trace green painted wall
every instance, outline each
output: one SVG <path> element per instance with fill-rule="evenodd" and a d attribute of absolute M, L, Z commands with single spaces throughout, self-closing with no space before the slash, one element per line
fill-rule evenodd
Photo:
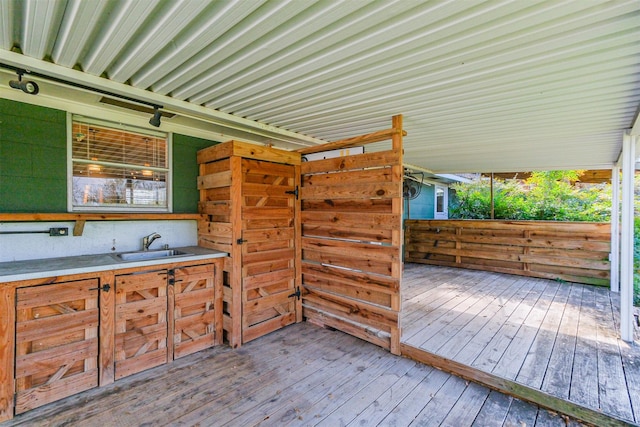
<path fill-rule="evenodd" d="M 66 112 L 62 111 L 4 99 L 0 99 L 0 213 L 32 212 L 67 212 L 66 194 Z M 173 212 L 178 213 L 196 213 L 199 195 L 196 185 L 198 170 L 195 153 L 200 149 L 216 144 L 217 142 L 183 135 L 173 134 Z"/>
<path fill-rule="evenodd" d="M 197 188 L 198 165 L 197 164 L 197 151 L 218 143 L 209 140 L 183 135 L 173 134 L 173 213 L 193 213 L 197 212 L 197 206 L 199 199 L 199 192 Z"/>
<path fill-rule="evenodd" d="M 0 99 L 0 212 L 66 212 L 66 112 L 8 100 Z"/>

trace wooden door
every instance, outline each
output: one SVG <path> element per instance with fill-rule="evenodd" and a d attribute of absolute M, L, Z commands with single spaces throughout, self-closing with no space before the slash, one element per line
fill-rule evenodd
<path fill-rule="evenodd" d="M 18 414 L 45 404 L 97 386 L 98 382 L 98 337 L 99 315 L 98 303 L 99 293 L 99 279 L 94 279 L 83 280 L 17 289 L 16 302 L 16 356 L 15 371 L 16 401 L 15 412 Z"/>
<path fill-rule="evenodd" d="M 115 313 L 115 380 L 168 362 L 167 333 L 168 329 L 167 316 L 167 269 L 147 272 L 120 275 L 116 276 Z"/>
<path fill-rule="evenodd" d="M 295 242 L 296 170 L 295 166 L 256 160 L 242 159 L 242 208 L 241 215 L 242 237 L 241 241 L 242 255 L 242 341 L 246 342 L 295 322 L 299 297 L 295 296 Z"/>
<path fill-rule="evenodd" d="M 215 307 L 216 301 L 214 282 L 215 268 L 214 264 L 199 265 L 176 268 L 170 276 L 170 284 L 174 282 L 170 291 L 173 295 L 169 302 L 173 299 L 173 358 L 176 359 L 212 346 L 221 340 L 221 325 L 216 323 L 215 310 L 221 310 L 221 307 Z M 219 300 L 218 305 L 223 304 Z"/>

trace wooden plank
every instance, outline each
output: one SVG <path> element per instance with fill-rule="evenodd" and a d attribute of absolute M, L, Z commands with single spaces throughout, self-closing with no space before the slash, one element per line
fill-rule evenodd
<path fill-rule="evenodd" d="M 391 294 L 399 292 L 401 280 L 381 275 L 374 275 L 348 270 L 332 268 L 329 266 L 303 262 L 302 269 L 303 274 L 338 283 L 366 290 Z"/>
<path fill-rule="evenodd" d="M 312 188 L 317 186 L 367 184 L 375 183 L 392 182 L 394 177 L 392 168 L 390 166 L 380 169 L 372 169 L 316 174 L 311 174 L 303 176 L 302 186 L 308 188 Z"/>
<path fill-rule="evenodd" d="M 295 312 L 289 312 L 264 322 L 243 329 L 243 342 L 247 342 L 288 325 L 296 322 L 296 316 Z"/>
<path fill-rule="evenodd" d="M 392 230 L 397 229 L 400 217 L 396 214 L 372 214 L 341 212 L 311 212 L 303 211 L 301 214 L 301 220 L 306 225 L 311 225 L 328 226 L 333 225 L 339 227 L 354 227 L 362 229 L 370 229 L 374 230 L 379 229 Z"/>
<path fill-rule="evenodd" d="M 342 317 L 352 321 L 372 326 L 388 332 L 389 328 L 398 324 L 398 313 L 394 311 L 368 303 L 337 295 L 332 294 L 316 289 L 312 289 L 306 288 L 303 297 L 303 305 L 316 308 L 338 317 Z"/>
<path fill-rule="evenodd" d="M 321 251 L 326 254 L 346 255 L 350 254 L 355 257 L 378 261 L 391 262 L 399 260 L 399 251 L 398 247 L 366 243 L 367 242 L 354 242 L 342 240 L 317 238 L 311 237 L 302 237 L 302 250 Z"/>
<path fill-rule="evenodd" d="M 242 169 L 243 175 L 247 180 L 247 175 L 257 175 L 277 177 L 294 178 L 295 176 L 295 170 L 288 164 L 282 164 L 278 162 L 269 161 L 268 159 L 258 159 L 258 160 L 242 159 Z"/>
<path fill-rule="evenodd" d="M 400 155 L 392 150 L 389 151 L 375 152 L 336 158 L 304 162 L 301 165 L 301 174 L 304 175 L 316 173 L 324 173 L 338 171 L 345 171 L 357 169 L 372 168 L 382 168 L 387 167 L 392 164 L 399 164 Z"/>
<path fill-rule="evenodd" d="M 324 200 L 328 199 L 332 200 L 347 199 L 389 198 L 396 198 L 401 196 L 401 186 L 399 183 L 387 182 L 380 183 L 360 184 L 355 184 L 339 186 L 324 186 L 302 187 L 300 190 L 300 197 L 304 200 Z"/>
<path fill-rule="evenodd" d="M 302 155 L 338 149 L 342 149 L 362 145 L 388 140 L 400 132 L 401 135 L 406 135 L 406 132 L 401 129 L 393 127 L 394 128 L 374 132 L 369 134 L 354 137 L 338 141 L 336 141 L 320 145 L 302 148 L 296 151 Z"/>
<path fill-rule="evenodd" d="M 68 396 L 75 394 L 80 390 L 86 390 L 97 386 L 97 380 L 98 374 L 97 370 L 92 370 L 61 379 L 51 384 L 47 384 L 17 393 L 15 411 L 17 415 L 52 401 L 61 399 Z"/>
<path fill-rule="evenodd" d="M 15 287 L 3 284 L 0 287 L 0 313 L 2 313 L 2 320 L 0 323 L 0 422 L 7 420 L 13 417 L 14 405 L 14 400 L 13 396 L 15 387 L 13 374 L 14 370 L 14 350 L 15 322 L 16 318 L 15 313 Z"/>
<path fill-rule="evenodd" d="M 390 349 L 390 341 L 389 337 L 378 333 L 370 328 L 351 322 L 309 305 L 308 306 L 303 299 L 303 313 L 308 322 L 318 326 L 325 327 L 334 328 L 373 344 L 386 349 Z"/>
<path fill-rule="evenodd" d="M 344 268 L 352 270 L 357 270 L 361 272 L 370 273 L 381 275 L 387 275 L 391 272 L 392 268 L 391 262 L 373 261 L 366 258 L 358 258 L 348 255 L 328 254 L 321 251 L 303 250 L 303 261 L 310 261 L 316 263 L 324 264 L 339 268 Z"/>
<path fill-rule="evenodd" d="M 392 230 L 356 228 L 352 227 L 339 227 L 332 225 L 321 226 L 304 224 L 302 227 L 302 235 L 306 236 L 332 238 L 336 239 L 355 240 L 369 242 L 374 242 L 390 244 L 392 243 Z"/>
<path fill-rule="evenodd" d="M 498 391 L 535 404 L 553 411 L 560 412 L 588 423 L 600 426 L 629 426 L 627 422 L 616 417 L 606 415 L 601 412 L 574 402 L 567 401 L 527 386 L 459 363 L 437 355 L 401 343 L 401 353 L 405 356 L 471 381 L 475 382 Z"/>
<path fill-rule="evenodd" d="M 315 211 L 344 212 L 352 212 L 359 213 L 366 212 L 370 214 L 373 213 L 392 213 L 392 199 L 363 199 L 353 200 L 349 199 L 335 200 L 326 199 L 322 200 L 302 200 L 302 211 L 309 212 Z"/>
<path fill-rule="evenodd" d="M 197 177 L 197 190 L 203 190 L 224 187 L 229 187 L 231 184 L 231 171 L 225 171 L 216 173 Z"/>

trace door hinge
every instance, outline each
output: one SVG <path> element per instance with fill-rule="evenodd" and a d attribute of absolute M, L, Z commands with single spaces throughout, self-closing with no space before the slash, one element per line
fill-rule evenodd
<path fill-rule="evenodd" d="M 238 244 L 242 244 L 248 241 L 246 240 L 242 240 L 244 239 L 241 238 L 237 239 L 236 243 Z"/>
<path fill-rule="evenodd" d="M 296 200 L 298 200 L 299 194 L 299 186 L 296 185 L 295 189 L 290 191 L 285 191 L 285 194 L 291 194 L 295 195 Z"/>
<path fill-rule="evenodd" d="M 111 288 L 109 284 L 104 284 L 103 286 L 94 288 L 89 288 L 89 290 L 102 290 L 104 292 L 108 292 Z"/>
<path fill-rule="evenodd" d="M 294 293 L 290 295 L 288 295 L 289 298 L 293 297 L 297 297 L 298 300 L 300 300 L 301 296 L 301 292 L 300 287 L 297 287 Z"/>

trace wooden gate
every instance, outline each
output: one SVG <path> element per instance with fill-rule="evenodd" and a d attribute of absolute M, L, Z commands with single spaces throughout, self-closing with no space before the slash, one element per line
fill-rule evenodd
<path fill-rule="evenodd" d="M 98 297 L 99 279 L 91 279 L 71 282 L 17 289 L 16 321 L 16 400 L 15 413 L 20 413 L 98 385 L 98 328 L 99 320 Z"/>
<path fill-rule="evenodd" d="M 296 174 L 295 166 L 242 158 L 241 162 L 242 174 L 242 208 L 241 212 L 242 230 L 242 299 L 243 303 L 242 324 L 242 341 L 246 342 L 285 326 L 296 322 L 297 305 L 298 297 L 292 296 L 295 292 L 295 240 Z"/>

